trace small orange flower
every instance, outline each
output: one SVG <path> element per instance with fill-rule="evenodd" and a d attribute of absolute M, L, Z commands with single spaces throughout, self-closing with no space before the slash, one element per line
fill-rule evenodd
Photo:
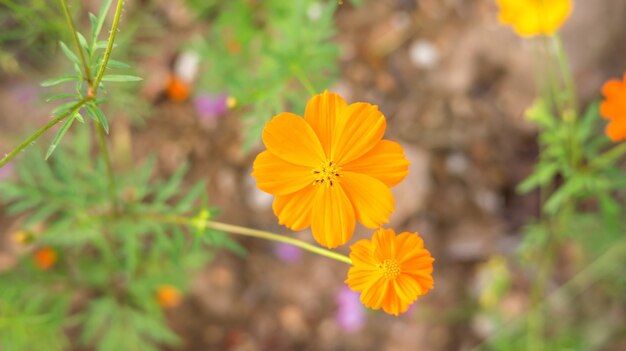
<path fill-rule="evenodd" d="M 36 267 L 42 270 L 47 270 L 51 268 L 56 262 L 58 258 L 58 254 L 53 248 L 49 247 L 44 247 L 35 251 L 33 258 Z"/>
<path fill-rule="evenodd" d="M 355 103 L 348 105 L 339 95 L 326 92 L 313 97 L 307 104 L 304 118 L 291 113 L 282 113 L 274 117 L 265 127 L 262 138 L 267 150 L 258 155 L 253 166 L 258 188 L 275 196 L 273 209 L 280 223 L 294 230 L 302 230 L 310 226 L 315 239 L 323 246 L 333 248 L 346 243 L 352 236 L 357 218 L 367 228 L 377 228 L 387 221 L 394 208 L 394 198 L 389 188 L 399 183 L 407 175 L 409 162 L 405 159 L 402 147 L 396 143 L 382 139 L 386 126 L 385 118 L 374 105 L 366 103 Z"/>
<path fill-rule="evenodd" d="M 608 137 L 614 142 L 626 140 L 626 74 L 624 74 L 624 79 L 621 81 L 617 79 L 613 79 L 606 82 L 602 88 L 602 92 L 605 98 L 601 105 L 600 110 L 601 115 L 610 121 L 605 130 Z"/>
<path fill-rule="evenodd" d="M 517 34 L 523 37 L 542 35 L 550 36 L 556 33 L 571 13 L 573 5 L 571 0 L 495 0 L 500 8 L 499 20 L 502 24 L 511 25 Z"/>
<path fill-rule="evenodd" d="M 182 299 L 180 291 L 175 287 L 171 285 L 162 285 L 158 287 L 156 294 L 156 299 L 159 305 L 164 308 L 168 309 L 173 308 L 179 305 Z"/>
<path fill-rule="evenodd" d="M 348 277 L 345 282 L 353 290 L 361 293 L 360 299 L 364 305 L 376 310 L 381 308 L 387 313 L 397 315 L 406 311 L 413 302 L 433 288 L 434 282 L 432 276 L 434 258 L 424 247 L 423 239 L 416 233 L 404 232 L 398 235 L 392 229 L 380 229 L 374 233 L 372 240 L 361 240 L 351 246 L 351 251 L 350 255 L 353 265 L 348 272 Z"/>
<path fill-rule="evenodd" d="M 172 74 L 169 79 L 166 88 L 166 94 L 168 98 L 172 101 L 177 102 L 182 102 L 186 101 L 189 97 L 190 93 L 190 88 L 188 84 L 179 78 Z"/>

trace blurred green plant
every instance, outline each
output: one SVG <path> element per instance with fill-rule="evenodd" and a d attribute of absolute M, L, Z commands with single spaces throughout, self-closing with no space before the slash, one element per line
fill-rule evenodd
<path fill-rule="evenodd" d="M 535 38 L 534 44 L 542 65 L 538 76 L 545 78 L 541 96 L 526 113 L 527 119 L 537 125 L 540 154 L 533 173 L 518 186 L 518 191 L 524 193 L 538 189 L 541 197 L 541 213 L 538 219 L 527 225 L 518 253 L 519 263 L 529 271 L 529 310 L 507 321 L 497 309 L 486 310 L 492 323 L 496 325 L 494 334 L 474 349 L 503 350 L 597 350 L 619 342 L 621 336 L 626 330 L 622 323 L 606 323 L 606 311 L 625 305 L 626 281 L 618 268 L 626 265 L 626 207 L 623 202 L 626 177 L 621 162 L 626 151 L 626 144 L 611 145 L 610 141 L 601 130 L 598 103 L 590 103 L 582 115 L 579 110 L 574 83 L 565 51 L 559 37 L 555 36 Z M 556 283 L 557 269 L 565 263 L 571 275 L 561 284 Z M 592 286 L 604 287 L 584 294 Z"/>
<path fill-rule="evenodd" d="M 206 90 L 213 93 L 226 92 L 235 97 L 239 105 L 246 107 L 243 117 L 245 126 L 244 137 L 244 147 L 249 148 L 258 141 L 263 127 L 270 118 L 284 110 L 303 111 L 305 97 L 319 92 L 320 87 L 328 86 L 336 79 L 339 50 L 337 45 L 330 40 L 335 33 L 333 15 L 337 7 L 337 2 L 313 0 L 291 1 L 274 0 L 262 1 L 233 0 L 225 2 L 188 1 L 199 12 L 211 12 L 215 18 L 207 34 L 202 38 L 191 43 L 191 47 L 200 54 L 205 64 L 200 84 Z"/>

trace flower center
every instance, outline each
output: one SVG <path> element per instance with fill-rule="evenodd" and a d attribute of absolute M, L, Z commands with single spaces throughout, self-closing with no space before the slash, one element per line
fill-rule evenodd
<path fill-rule="evenodd" d="M 313 169 L 312 172 L 314 177 L 313 184 L 314 185 L 326 184 L 328 187 L 332 187 L 338 180 L 341 176 L 340 172 L 341 168 L 332 161 L 328 161 L 323 163 L 318 167 Z"/>
<path fill-rule="evenodd" d="M 385 278 L 390 279 L 395 279 L 401 272 L 401 267 L 399 262 L 395 259 L 387 259 L 380 263 L 379 263 L 378 267 L 385 277 Z"/>

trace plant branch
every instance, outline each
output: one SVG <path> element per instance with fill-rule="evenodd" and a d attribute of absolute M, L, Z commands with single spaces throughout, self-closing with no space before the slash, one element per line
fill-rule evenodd
<path fill-rule="evenodd" d="M 210 220 L 206 220 L 199 218 L 193 218 L 181 216 L 141 215 L 138 217 L 165 223 L 173 223 L 182 225 L 209 228 L 234 234 L 262 239 L 272 241 L 286 243 L 325 257 L 352 265 L 351 259 L 346 256 L 327 249 L 322 248 L 306 242 L 293 238 L 265 231 L 248 228 Z"/>
<path fill-rule="evenodd" d="M 104 55 L 98 71 L 93 83 L 90 88 L 89 95 L 96 96 L 98 91 L 99 85 L 104 75 L 110 57 L 117 32 L 122 11 L 124 2 L 124 0 L 118 0 L 115 13 L 113 22 L 109 36 L 108 41 L 107 47 L 104 53 Z"/>
<path fill-rule="evenodd" d="M 99 144 L 99 148 L 101 155 L 104 160 L 106 165 L 108 182 L 109 189 L 109 193 L 113 206 L 113 211 L 114 215 L 117 215 L 119 210 L 117 198 L 117 188 L 113 171 L 111 160 L 110 158 L 103 128 L 99 123 L 95 123 L 95 126 L 98 138 Z"/>
<path fill-rule="evenodd" d="M 74 106 L 64 113 L 55 118 L 43 127 L 38 130 L 22 143 L 12 151 L 4 156 L 0 162 L 0 169 L 6 164 L 20 152 L 31 144 L 37 139 L 45 132 L 68 117 L 72 115 L 88 102 L 91 101 L 91 98 L 86 98 L 74 104 Z"/>
<path fill-rule="evenodd" d="M 68 8 L 66 0 L 60 0 L 61 5 L 62 7 L 69 26 L 72 33 L 76 48 L 78 52 L 82 67 L 84 71 L 86 82 L 91 86 L 92 82 L 90 70 L 86 61 L 83 50 L 78 37 L 76 28 L 73 20 Z"/>

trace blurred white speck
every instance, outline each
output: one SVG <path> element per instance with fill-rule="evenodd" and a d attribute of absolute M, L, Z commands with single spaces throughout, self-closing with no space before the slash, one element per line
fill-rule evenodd
<path fill-rule="evenodd" d="M 449 172 L 454 175 L 458 176 L 462 176 L 468 171 L 469 163 L 466 156 L 459 152 L 455 152 L 447 156 L 446 161 L 446 167 Z"/>
<path fill-rule="evenodd" d="M 264 192 L 257 188 L 255 177 L 249 176 L 246 181 L 246 187 L 251 190 L 248 193 L 247 199 L 249 206 L 255 210 L 260 211 L 265 210 L 271 207 L 274 197 L 270 194 Z"/>
<path fill-rule="evenodd" d="M 314 22 L 318 21 L 321 17 L 322 13 L 322 6 L 319 2 L 315 2 L 310 5 L 307 11 L 307 15 L 310 20 Z"/>
<path fill-rule="evenodd" d="M 177 59 L 175 63 L 174 70 L 175 75 L 183 81 L 187 83 L 192 83 L 197 76 L 200 58 L 198 54 L 194 52 L 189 51 L 185 51 L 180 54 Z"/>
<path fill-rule="evenodd" d="M 411 22 L 411 18 L 409 14 L 406 12 L 397 12 L 392 15 L 391 20 L 391 24 L 394 29 L 400 31 L 405 29 L 409 26 Z"/>
<path fill-rule="evenodd" d="M 479 207 L 483 208 L 482 209 L 491 213 L 496 213 L 503 205 L 503 199 L 495 193 L 491 191 L 484 190 L 478 192 L 475 196 L 475 201 Z"/>
<path fill-rule="evenodd" d="M 418 67 L 427 69 L 432 68 L 438 63 L 439 59 L 439 53 L 436 47 L 431 43 L 427 41 L 423 40 L 415 40 L 412 44 L 409 50 L 410 59 Z"/>

